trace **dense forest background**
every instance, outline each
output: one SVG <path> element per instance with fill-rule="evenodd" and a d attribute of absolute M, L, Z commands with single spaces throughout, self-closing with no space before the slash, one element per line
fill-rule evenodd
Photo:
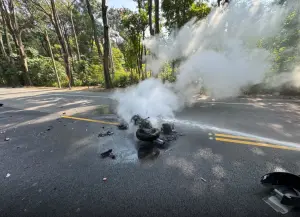
<path fill-rule="evenodd" d="M 143 39 L 159 34 L 167 36 L 173 29 L 180 28 L 192 18 L 203 19 L 208 15 L 212 8 L 220 6 L 224 1 L 216 1 L 215 5 L 209 4 L 204 0 L 135 0 L 137 7 L 135 11 L 125 8 L 108 8 L 106 0 L 0 0 L 0 86 L 47 86 L 56 87 L 91 86 L 97 85 L 105 88 L 124 87 L 138 82 L 152 75 L 147 69 L 147 62 L 142 58 L 150 53 L 142 43 Z M 271 74 L 290 72 L 292 67 L 299 61 L 299 48 L 294 45 L 299 44 L 299 11 L 295 10 L 288 16 L 280 34 L 276 38 L 271 38 L 258 42 L 258 46 L 265 46 L 274 54 L 274 62 Z M 175 61 L 165 65 L 158 76 L 163 80 L 174 81 L 176 77 L 176 69 L 180 63 Z M 278 4 L 284 4 L 282 0 Z"/>

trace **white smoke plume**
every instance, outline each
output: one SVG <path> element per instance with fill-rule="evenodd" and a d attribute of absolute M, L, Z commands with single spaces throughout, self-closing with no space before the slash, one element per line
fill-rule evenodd
<path fill-rule="evenodd" d="M 196 22 L 193 19 L 178 31 L 175 31 L 168 37 L 157 36 L 149 39 L 144 42 L 146 46 L 154 55 L 147 57 L 147 63 L 150 70 L 155 74 L 159 73 L 160 69 L 167 63 L 179 59 L 181 60 L 180 66 L 177 72 L 177 81 L 172 84 L 163 84 L 158 80 L 152 78 L 142 82 L 136 86 L 129 88 L 121 93 L 115 94 L 115 99 L 119 100 L 118 114 L 128 121 L 131 116 L 135 114 L 140 114 L 144 116 L 150 116 L 154 118 L 161 116 L 173 116 L 173 113 L 183 107 L 185 103 L 189 102 L 193 95 L 199 92 L 202 82 L 214 98 L 219 98 L 235 96 L 239 94 L 240 88 L 248 84 L 253 84 L 261 82 L 264 78 L 266 72 L 270 69 L 271 63 L 271 56 L 270 52 L 262 48 L 258 48 L 257 44 L 260 39 L 275 36 L 281 31 L 283 23 L 291 8 L 300 7 L 296 0 L 292 0 L 282 6 L 273 3 L 269 0 L 232 0 L 228 6 L 223 8 L 214 8 L 206 19 Z"/>

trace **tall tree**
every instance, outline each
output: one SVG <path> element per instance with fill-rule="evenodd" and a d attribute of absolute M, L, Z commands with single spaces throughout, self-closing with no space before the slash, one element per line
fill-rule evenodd
<path fill-rule="evenodd" d="M 159 18 L 160 17 L 159 14 L 159 9 L 160 5 L 159 0 L 155 0 L 155 34 L 159 34 L 160 33 Z"/>
<path fill-rule="evenodd" d="M 107 17 L 107 11 L 108 7 L 106 4 L 106 0 L 102 0 L 102 14 L 104 30 L 104 49 L 103 64 L 105 81 L 106 87 L 107 89 L 112 88 L 112 83 L 109 71 L 109 62 L 110 46 L 109 33 L 109 29 Z"/>
<path fill-rule="evenodd" d="M 15 6 L 13 0 L 0 0 L 0 9 L 6 22 L 6 24 L 13 38 L 14 42 L 19 54 L 21 66 L 25 76 L 25 80 L 28 85 L 32 86 L 32 82 L 29 73 L 28 68 L 27 57 L 23 43 L 21 34 L 25 27 L 21 28 L 19 27 L 17 17 L 16 18 Z"/>
<path fill-rule="evenodd" d="M 174 28 L 180 28 L 195 16 L 197 19 L 201 19 L 205 17 L 209 14 L 210 10 L 209 6 L 205 3 L 200 2 L 196 2 L 193 0 L 162 0 L 162 5 L 163 17 L 164 17 L 166 21 L 165 25 L 169 31 L 173 29 Z"/>
<path fill-rule="evenodd" d="M 63 58 L 65 63 L 65 67 L 69 82 L 69 88 L 71 88 L 72 78 L 71 69 L 69 59 L 69 52 L 67 47 L 66 40 L 62 32 L 62 27 L 59 21 L 59 18 L 57 13 L 56 6 L 54 0 L 50 0 L 51 4 L 52 17 L 51 15 L 50 18 L 53 24 L 55 29 L 60 43 L 62 48 L 63 54 Z"/>
<path fill-rule="evenodd" d="M 4 25 L 2 20 L 1 19 L 0 26 L 0 55 L 2 56 L 6 59 L 8 59 L 8 58 L 4 45 L 3 40 L 3 36 L 2 32 L 3 30 L 1 29 L 5 29 L 3 27 Z"/>
<path fill-rule="evenodd" d="M 52 49 L 48 34 L 47 30 L 46 29 L 44 34 L 46 42 L 47 42 L 48 48 L 50 55 L 53 67 L 53 69 L 56 75 L 58 86 L 60 89 L 61 87 L 61 85 L 57 70 L 56 64 L 54 58 Z"/>
<path fill-rule="evenodd" d="M 81 60 L 81 56 L 79 48 L 77 36 L 74 24 L 73 15 L 73 8 L 71 4 L 70 9 L 70 17 L 72 29 L 75 41 L 76 48 L 77 54 L 77 60 L 79 61 Z"/>
<path fill-rule="evenodd" d="M 123 34 L 124 38 L 127 38 L 126 43 L 129 47 L 127 47 L 127 52 L 128 52 L 125 56 L 126 59 L 131 62 L 131 66 L 136 66 L 137 71 L 139 75 L 142 75 L 142 77 L 146 77 L 140 73 L 143 73 L 142 68 L 142 62 L 143 50 L 142 45 L 141 43 L 143 38 L 143 34 L 148 26 L 148 23 L 147 14 L 145 10 L 141 10 L 140 12 L 129 12 L 123 16 L 122 21 L 124 28 Z M 132 63 L 133 59 L 132 60 L 133 56 L 135 58 L 134 63 Z"/>
<path fill-rule="evenodd" d="M 50 0 L 50 6 L 47 1 L 33 0 L 29 0 L 27 1 L 31 3 L 36 7 L 34 8 L 38 10 L 45 14 L 49 19 L 54 28 L 59 42 L 61 47 L 62 56 L 63 56 L 64 63 L 66 74 L 68 78 L 68 82 L 69 88 L 71 88 L 72 80 L 72 73 L 69 59 L 70 57 L 66 40 L 63 33 L 62 28 L 57 11 L 56 5 L 54 0 Z"/>
<path fill-rule="evenodd" d="M 154 36 L 154 33 L 152 21 L 152 14 L 153 0 L 148 0 L 148 11 L 149 21 L 149 25 L 150 35 Z"/>

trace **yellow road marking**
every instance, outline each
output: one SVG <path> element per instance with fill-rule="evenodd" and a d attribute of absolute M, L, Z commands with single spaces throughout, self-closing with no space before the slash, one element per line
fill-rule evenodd
<path fill-rule="evenodd" d="M 296 151 L 300 151 L 300 148 L 287 147 L 287 146 L 276 145 L 264 143 L 256 142 L 247 141 L 237 140 L 222 138 L 215 138 L 216 141 L 227 142 L 231 143 L 242 144 L 256 146 L 272 148 L 278 149 L 291 150 Z"/>
<path fill-rule="evenodd" d="M 245 140 L 260 141 L 258 139 L 250 138 L 249 137 L 237 136 L 225 134 L 215 134 L 216 137 L 222 137 L 226 138 L 241 139 Z"/>
<path fill-rule="evenodd" d="M 60 116 L 63 118 L 77 120 L 91 122 L 99 123 L 103 124 L 114 125 L 119 125 L 120 123 L 115 122 L 111 122 L 99 120 L 90 119 L 82 118 L 75 117 L 69 116 Z"/>

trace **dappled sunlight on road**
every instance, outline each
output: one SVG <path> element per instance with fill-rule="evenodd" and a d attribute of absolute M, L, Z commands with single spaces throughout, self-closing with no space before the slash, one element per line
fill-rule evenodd
<path fill-rule="evenodd" d="M 39 109 L 50 107 L 55 105 L 57 104 L 51 103 L 48 104 L 35 106 L 30 107 L 25 109 L 26 110 L 30 110 L 28 111 L 33 110 L 41 110 Z"/>
<path fill-rule="evenodd" d="M 260 148 L 256 147 L 250 149 L 253 153 L 257 155 L 264 156 L 266 155 L 264 151 Z"/>
<path fill-rule="evenodd" d="M 200 149 L 194 154 L 194 158 L 197 159 L 203 158 L 202 159 L 211 161 L 217 163 L 221 163 L 223 159 L 223 157 L 221 155 L 217 154 L 213 154 L 211 149 L 209 148 L 203 148 L 205 149 Z"/>
<path fill-rule="evenodd" d="M 174 156 L 171 156 L 166 159 L 166 164 L 172 167 L 178 168 L 184 175 L 189 176 L 193 176 L 195 172 L 195 168 L 193 163 L 189 161 L 184 158 L 178 158 Z"/>

